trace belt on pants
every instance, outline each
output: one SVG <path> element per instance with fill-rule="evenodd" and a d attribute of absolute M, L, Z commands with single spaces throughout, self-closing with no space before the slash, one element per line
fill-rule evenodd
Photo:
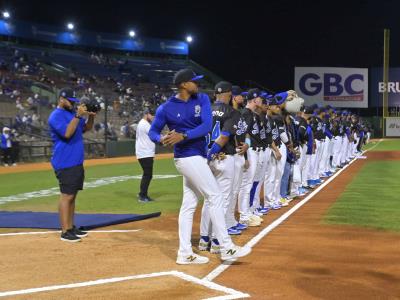
<path fill-rule="evenodd" d="M 257 152 L 263 151 L 267 148 L 263 147 L 251 147 L 251 149 Z"/>

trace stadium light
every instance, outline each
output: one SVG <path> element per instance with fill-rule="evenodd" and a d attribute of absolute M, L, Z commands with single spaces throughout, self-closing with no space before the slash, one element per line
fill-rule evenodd
<path fill-rule="evenodd" d="M 2 17 L 6 19 L 10 18 L 10 13 L 7 11 L 3 11 L 2 16 L 4 16 Z"/>
<path fill-rule="evenodd" d="M 68 23 L 67 25 L 67 29 L 70 30 L 74 30 L 75 27 L 73 23 Z"/>
<path fill-rule="evenodd" d="M 193 39 L 194 38 L 190 35 L 189 34 L 186 38 L 186 40 L 188 43 L 192 43 Z"/>
<path fill-rule="evenodd" d="M 131 30 L 129 31 L 129 35 L 132 39 L 136 34 L 135 31 Z"/>

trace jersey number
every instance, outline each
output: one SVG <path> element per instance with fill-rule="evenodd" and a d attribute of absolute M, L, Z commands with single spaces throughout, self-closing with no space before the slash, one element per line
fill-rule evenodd
<path fill-rule="evenodd" d="M 215 141 L 219 136 L 220 134 L 220 121 L 216 121 L 216 122 L 211 133 L 211 139 L 209 133 L 206 138 L 207 140 L 207 142 L 208 146 L 211 142 Z"/>

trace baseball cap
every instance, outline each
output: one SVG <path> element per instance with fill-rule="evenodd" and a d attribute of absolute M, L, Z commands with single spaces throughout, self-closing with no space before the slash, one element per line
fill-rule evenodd
<path fill-rule="evenodd" d="M 263 104 L 269 105 L 270 103 L 270 101 L 271 95 L 266 92 L 262 92 L 260 96 L 262 99 Z"/>
<path fill-rule="evenodd" d="M 232 84 L 226 81 L 219 81 L 215 86 L 215 94 L 219 94 L 229 92 L 233 91 L 232 90 Z"/>
<path fill-rule="evenodd" d="M 180 84 L 185 82 L 196 81 L 204 77 L 203 75 L 198 75 L 191 69 L 182 69 L 175 73 L 173 80 L 174 85 L 180 85 Z"/>
<path fill-rule="evenodd" d="M 254 88 L 249 90 L 248 91 L 246 95 L 246 99 L 249 100 L 256 99 L 254 98 L 260 97 L 261 93 L 261 92 L 258 88 Z"/>
<path fill-rule="evenodd" d="M 279 105 L 283 104 L 286 100 L 288 96 L 288 93 L 286 92 L 281 92 L 283 93 L 278 93 L 274 95 L 274 96 L 269 99 L 269 104 L 272 105 Z"/>
<path fill-rule="evenodd" d="M 241 87 L 239 86 L 234 85 L 233 87 L 232 85 L 232 94 L 233 96 L 237 96 L 240 95 L 245 96 L 243 91 Z"/>
<path fill-rule="evenodd" d="M 76 93 L 73 89 L 69 88 L 62 88 L 59 93 L 59 97 L 62 97 L 68 99 L 70 101 L 79 103 L 81 101 L 76 97 Z"/>

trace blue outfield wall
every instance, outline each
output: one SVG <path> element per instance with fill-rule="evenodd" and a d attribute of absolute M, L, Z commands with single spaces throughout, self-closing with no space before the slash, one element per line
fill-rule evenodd
<path fill-rule="evenodd" d="M 70 32 L 58 27 L 13 20 L 0 20 L 0 35 L 36 40 L 53 43 L 72 45 L 80 45 L 93 47 L 117 49 L 121 50 L 160 53 L 166 54 L 185 55 L 189 55 L 189 48 L 187 43 L 182 41 L 162 39 L 137 37 L 133 38 L 129 38 L 127 33 L 124 35 L 120 35 L 107 33 L 82 30 L 78 30 Z"/>

